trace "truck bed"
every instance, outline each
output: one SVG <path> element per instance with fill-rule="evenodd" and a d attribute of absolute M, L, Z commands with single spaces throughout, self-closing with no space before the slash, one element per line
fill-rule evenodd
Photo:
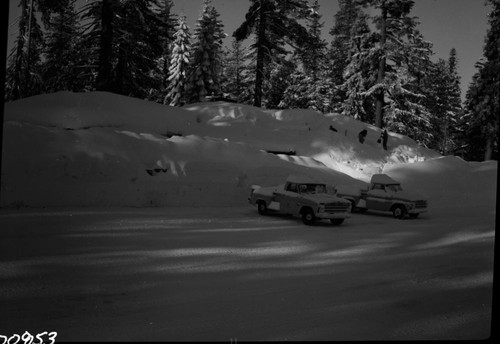
<path fill-rule="evenodd" d="M 340 185 L 336 187 L 338 196 L 348 196 L 361 197 L 362 191 L 362 190 L 359 186 L 353 185 Z"/>

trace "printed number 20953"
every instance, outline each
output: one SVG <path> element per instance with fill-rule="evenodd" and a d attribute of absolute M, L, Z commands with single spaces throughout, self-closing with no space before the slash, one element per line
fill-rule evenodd
<path fill-rule="evenodd" d="M 16 334 L 11 335 L 13 336 L 8 337 L 4 335 L 0 334 L 0 344 L 44 344 L 42 343 L 54 344 L 56 336 L 57 336 L 57 332 L 43 332 L 33 335 L 30 332 L 26 331 L 22 335 Z"/>

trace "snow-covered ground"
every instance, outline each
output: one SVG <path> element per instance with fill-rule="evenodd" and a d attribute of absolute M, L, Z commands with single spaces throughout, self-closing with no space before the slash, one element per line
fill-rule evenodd
<path fill-rule="evenodd" d="M 471 192 L 490 202 L 495 199 L 497 162 L 471 163 L 455 157 L 442 157 L 438 153 L 419 146 L 410 138 L 389 132 L 388 148 L 385 152 L 377 141 L 380 135 L 379 128 L 336 114 L 323 115 L 310 110 L 262 110 L 251 106 L 227 103 L 204 103 L 175 108 L 108 93 L 59 93 L 43 95 L 5 104 L 1 207 L 82 206 L 220 206 L 245 205 L 250 184 L 273 185 L 281 183 L 290 172 L 326 178 L 333 184 L 364 184 L 373 173 L 384 172 L 428 193 L 430 200 L 448 198 L 454 200 Z M 368 132 L 365 144 L 358 143 L 357 134 L 365 128 Z M 265 150 L 288 152 L 295 151 L 296 155 L 270 155 Z"/>
<path fill-rule="evenodd" d="M 481 286 L 481 311 L 446 313 L 439 319 L 450 326 L 445 336 L 429 317 L 432 307 L 417 311 L 420 323 L 413 323 L 410 313 L 405 313 L 407 324 L 394 333 L 381 328 L 399 317 L 394 314 L 381 314 L 386 308 L 374 303 L 370 306 L 381 313 L 362 315 L 363 307 L 349 308 L 350 318 L 337 318 L 340 339 L 359 339 L 355 323 L 358 319 L 370 334 L 384 339 L 400 338 L 407 334 L 414 338 L 471 338 L 465 332 L 487 319 L 490 309 L 487 303 L 491 291 L 494 230 L 496 213 L 497 161 L 469 162 L 453 156 L 444 157 L 417 144 L 407 137 L 390 132 L 387 152 L 377 143 L 380 129 L 337 114 L 322 115 L 310 110 L 263 110 L 246 105 L 227 103 L 203 103 L 175 108 L 103 92 L 83 93 L 59 93 L 37 96 L 5 104 L 2 162 L 1 204 L 0 220 L 9 226 L 0 230 L 1 239 L 12 239 L 22 245 L 41 235 L 31 221 L 55 214 L 65 221 L 65 214 L 76 214 L 78 236 L 93 239 L 93 229 L 114 234 L 105 240 L 126 240 L 128 230 L 141 228 L 153 217 L 160 218 L 153 228 L 173 228 L 177 231 L 189 230 L 189 247 L 184 247 L 184 241 L 169 242 L 166 238 L 174 232 L 158 232 L 159 239 L 186 260 L 179 269 L 193 273 L 207 251 L 215 260 L 212 273 L 250 269 L 256 281 L 282 263 L 297 277 L 288 296 L 301 300 L 301 280 L 294 267 L 307 274 L 307 268 L 321 269 L 325 275 L 338 258 L 355 257 L 355 263 L 369 258 L 370 264 L 353 266 L 353 270 L 342 275 L 342 281 L 327 277 L 328 284 L 349 298 L 355 295 L 366 302 L 375 293 L 397 293 L 398 286 L 379 285 L 377 266 L 411 284 L 411 290 L 436 286 L 442 291 L 449 287 L 459 294 Z M 302 222 L 283 218 L 261 218 L 246 202 L 252 184 L 267 186 L 280 184 L 291 173 L 320 177 L 333 185 L 364 185 L 374 173 L 382 172 L 401 182 L 404 188 L 415 189 L 429 199 L 429 212 L 416 220 L 398 221 L 388 216 L 357 214 L 337 228 L 319 226 L 317 230 L 304 232 Z M 38 244 L 32 243 L 24 254 L 4 245 L 6 259 L 0 270 L 22 275 L 32 264 L 48 268 L 60 264 L 50 256 L 38 261 L 27 259 L 38 253 Z M 206 330 L 202 315 L 189 326 L 172 318 L 169 327 L 179 336 L 170 336 L 159 326 L 157 336 L 136 338 L 169 339 L 210 338 L 226 340 L 217 336 L 217 327 Z M 333 334 L 326 323 L 321 325 L 321 336 L 308 326 L 322 321 L 311 313 L 307 323 L 292 337 L 285 336 L 284 323 L 276 320 L 277 332 L 253 332 L 256 339 L 328 339 Z M 80 265 L 81 259 L 58 245 L 65 243 L 86 253 L 80 240 L 71 241 L 54 225 L 40 228 L 58 234 L 44 242 L 60 254 L 66 254 L 69 274 L 72 258 Z M 271 282 L 266 278 L 268 290 L 256 296 L 264 302 L 276 302 L 283 281 Z M 245 320 L 245 333 L 252 333 L 251 324 L 259 314 L 249 299 L 242 307 L 250 314 Z M 83 325 L 73 324 L 69 318 L 61 323 L 71 328 L 75 340 L 80 333 L 85 339 L 87 332 Z M 163 256 L 159 269 L 168 274 L 179 257 Z M 134 218 L 127 225 L 105 229 L 123 217 L 125 213 Z M 135 253 L 148 261 L 150 241 Z M 143 208 L 158 207 L 151 216 L 133 215 Z M 206 271 L 193 277 L 191 288 L 204 282 Z M 182 286 L 168 284 L 169 291 L 182 298 Z M 358 143 L 358 133 L 365 128 L 368 132 L 365 143 Z M 450 296 L 446 305 L 461 304 L 461 296 Z M 323 304 L 320 296 L 309 295 L 312 306 Z M 465 269 L 449 267 L 458 255 Z M 249 285 L 241 289 L 246 298 L 256 294 Z M 95 209 L 105 212 L 106 221 L 96 221 Z M 244 232 L 245 240 L 236 243 L 231 241 L 235 234 Z M 260 236 L 269 233 L 275 245 L 267 251 L 268 239 Z M 297 155 L 271 154 L 265 150 L 285 152 L 294 151 Z M 118 334 L 124 327 L 117 322 L 111 330 Z M 284 263 L 281 253 L 274 255 L 274 249 L 287 251 Z M 61 303 L 58 315 L 71 311 Z M 428 292 L 433 302 L 439 302 L 438 294 Z M 229 314 L 221 313 L 215 318 L 223 322 Z M 26 316 L 22 310 L 15 310 L 19 320 Z M 467 298 L 467 307 L 476 307 L 472 298 Z M 122 338 L 103 332 L 101 338 Z M 484 328 L 470 336 L 485 336 Z M 128 245 L 120 255 L 132 254 Z M 128 293 L 125 302 L 134 304 L 134 300 Z M 26 292 L 34 288 L 28 283 L 23 287 Z M 196 233 L 211 233 L 206 237 L 196 237 Z M 232 278 L 220 282 L 227 288 Z M 325 305 L 320 314 L 331 314 Z M 78 300 L 69 301 L 68 305 L 79 305 Z M 320 287 L 323 282 L 319 278 L 314 287 Z M 84 225 L 92 219 L 94 227 Z M 251 261 L 242 260 L 249 253 Z M 123 277 L 123 284 L 133 281 Z M 272 323 L 273 313 L 266 313 Z M 376 289 L 365 290 L 363 284 Z M 363 256 L 373 250 L 374 256 Z M 378 266 L 375 257 L 384 262 Z"/>

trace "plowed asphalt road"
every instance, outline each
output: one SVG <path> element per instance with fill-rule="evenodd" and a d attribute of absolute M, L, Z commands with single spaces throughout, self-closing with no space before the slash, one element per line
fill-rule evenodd
<path fill-rule="evenodd" d="M 493 257 L 495 212 L 485 212 L 480 209 L 442 209 L 411 220 L 398 220 L 383 214 L 355 214 L 339 227 L 325 222 L 312 227 L 306 226 L 298 219 L 281 216 L 259 216 L 253 207 L 231 208 L 4 210 L 0 211 L 0 335 L 9 336 L 26 333 L 57 332 L 56 341 L 161 341 L 332 340 L 486 339 L 490 336 L 492 304 Z"/>

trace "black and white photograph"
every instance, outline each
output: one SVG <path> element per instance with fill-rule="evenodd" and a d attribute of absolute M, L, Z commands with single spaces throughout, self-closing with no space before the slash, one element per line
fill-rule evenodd
<path fill-rule="evenodd" d="M 492 340 L 497 337 L 494 284 L 500 102 L 500 0 L 9 0 L 2 3 L 3 104 L 0 120 L 0 344 L 34 344 L 66 342 L 135 342 L 362 341 L 435 341 Z"/>

